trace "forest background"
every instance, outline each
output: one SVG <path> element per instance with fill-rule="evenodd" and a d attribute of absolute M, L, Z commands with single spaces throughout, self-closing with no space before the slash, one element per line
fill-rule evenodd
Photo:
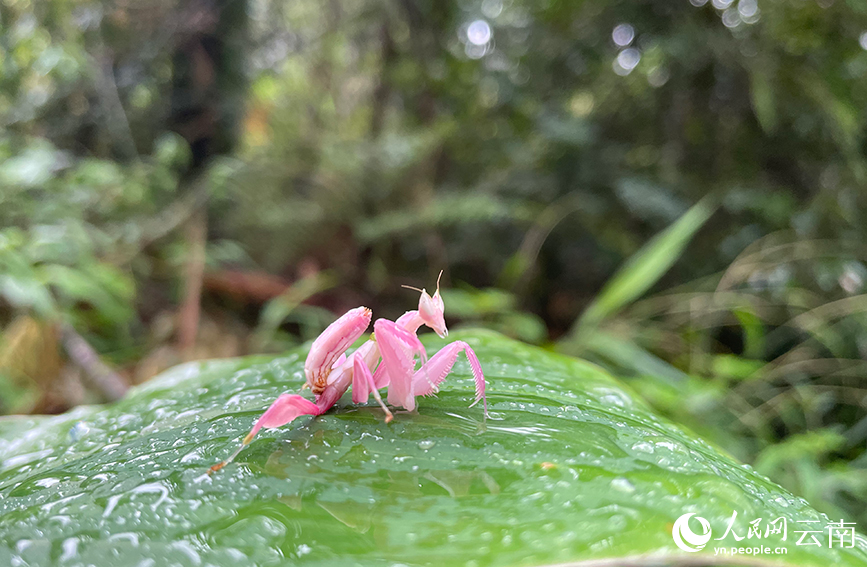
<path fill-rule="evenodd" d="M 416 296 L 401 284 L 432 288 L 441 269 L 450 326 L 484 326 L 530 343 L 591 360 L 614 372 L 663 414 L 689 427 L 834 517 L 851 519 L 867 530 L 867 246 L 867 4 L 841 0 L 528 1 L 235 0 L 2 0 L 0 15 L 0 413 L 57 413 L 80 404 L 116 400 L 128 388 L 183 360 L 283 350 L 313 338 L 338 314 L 361 303 L 390 318 L 413 306 Z"/>

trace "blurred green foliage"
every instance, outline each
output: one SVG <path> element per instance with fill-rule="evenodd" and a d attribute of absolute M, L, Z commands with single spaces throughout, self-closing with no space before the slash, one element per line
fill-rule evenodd
<path fill-rule="evenodd" d="M 132 325 L 136 319 L 134 282 L 130 261 L 139 256 L 143 229 L 161 197 L 174 191 L 178 178 L 171 165 L 178 141 L 169 136 L 158 145 L 154 156 L 125 167 L 107 159 L 87 158 L 77 159 L 41 140 L 26 140 L 23 152 L 13 157 L 7 153 L 0 171 L 5 183 L 0 201 L 0 294 L 8 308 L 31 311 L 44 318 L 66 317 L 78 328 L 89 332 L 95 341 L 102 337 L 104 349 L 119 348 L 130 343 Z"/>
<path fill-rule="evenodd" d="M 364 302 L 388 318 L 412 306 L 415 296 L 398 285 L 431 286 L 443 268 L 449 319 L 490 326 L 514 337 L 584 356 L 632 378 L 632 385 L 665 414 L 691 426 L 824 510 L 867 523 L 867 454 L 865 242 L 867 115 L 867 4 L 840 0 L 531 1 L 278 1 L 105 3 L 20 0 L 0 3 L 0 288 L 4 323 L 23 313 L 67 320 L 117 364 L 132 364 L 166 338 L 159 314 L 176 309 L 188 244 L 176 228 L 196 170 L 208 191 L 208 269 L 278 274 L 287 284 L 264 301 L 207 291 L 203 302 L 225 333 L 237 323 L 251 333 L 247 349 L 282 349 L 315 335 L 332 313 Z M 187 116 L 205 100 L 200 123 Z"/>

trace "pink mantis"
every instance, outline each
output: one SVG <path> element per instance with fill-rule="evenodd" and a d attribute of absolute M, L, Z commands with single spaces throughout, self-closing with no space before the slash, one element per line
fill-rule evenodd
<path fill-rule="evenodd" d="M 368 329 L 372 316 L 371 310 L 363 306 L 351 309 L 329 326 L 313 343 L 304 366 L 306 382 L 302 389 L 309 387 L 315 396 L 315 402 L 296 394 L 281 394 L 256 422 L 239 447 L 228 459 L 210 468 L 210 474 L 226 466 L 249 444 L 260 429 L 280 427 L 303 415 L 319 415 L 331 408 L 351 385 L 353 403 L 364 403 L 372 395 L 384 412 L 386 424 L 394 417 L 381 398 L 378 390 L 388 385 L 388 403 L 412 411 L 416 408 L 415 397 L 434 394 L 451 370 L 461 350 L 467 355 L 476 386 L 476 398 L 471 407 L 483 400 L 485 417 L 488 416 L 485 394 L 485 381 L 479 360 L 470 346 L 465 341 L 456 341 L 449 344 L 428 360 L 425 349 L 417 337 L 417 331 L 424 324 L 444 339 L 448 334 L 444 319 L 444 306 L 437 281 L 437 291 L 431 296 L 424 290 L 413 289 L 421 293 L 418 309 L 407 312 L 395 321 L 380 319 L 374 322 L 374 334 L 349 357 L 344 353 Z M 421 359 L 421 368 L 415 369 L 415 355 Z"/>

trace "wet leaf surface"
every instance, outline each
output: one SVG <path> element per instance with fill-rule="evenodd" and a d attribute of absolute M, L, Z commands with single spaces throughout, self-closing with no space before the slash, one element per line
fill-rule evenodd
<path fill-rule="evenodd" d="M 638 554 L 685 555 L 672 543 L 671 526 L 682 513 L 693 512 L 709 521 L 715 538 L 722 536 L 734 510 L 739 513 L 733 529 L 745 537 L 751 520 L 787 519 L 788 538 L 711 541 L 702 553 L 713 554 L 714 546 L 786 546 L 785 562 L 795 565 L 867 565 L 867 540 L 857 535 L 854 548 L 829 547 L 826 527 L 830 520 L 766 479 L 687 432 L 659 418 L 598 367 L 483 332 L 458 334 L 476 348 L 488 378 L 491 419 L 484 420 L 480 407 L 468 408 L 474 393 L 467 363 L 460 361 L 436 398 L 420 399 L 418 413 L 400 413 L 386 426 L 377 406 L 353 406 L 348 396 L 325 416 L 301 419 L 284 429 L 263 431 L 235 463 L 209 478 L 206 468 L 228 455 L 265 407 L 282 391 L 297 391 L 303 382 L 303 349 L 276 358 L 258 357 L 182 365 L 135 390 L 113 406 L 79 408 L 60 417 L 0 419 L 0 564 L 5 565 L 316 565 L 535 565 Z M 797 530 L 824 530 L 820 547 L 796 546 Z M 429 340 L 430 354 L 445 343 Z"/>

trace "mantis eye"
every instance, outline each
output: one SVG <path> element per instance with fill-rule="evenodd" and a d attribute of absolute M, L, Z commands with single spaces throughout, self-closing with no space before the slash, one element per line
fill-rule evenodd
<path fill-rule="evenodd" d="M 435 316 L 437 310 L 435 300 L 423 289 L 419 301 L 419 313 L 425 320 L 429 320 Z"/>
<path fill-rule="evenodd" d="M 432 305 L 434 310 L 440 313 L 444 313 L 444 303 L 439 291 L 439 288 L 435 293 L 430 299 Z"/>

